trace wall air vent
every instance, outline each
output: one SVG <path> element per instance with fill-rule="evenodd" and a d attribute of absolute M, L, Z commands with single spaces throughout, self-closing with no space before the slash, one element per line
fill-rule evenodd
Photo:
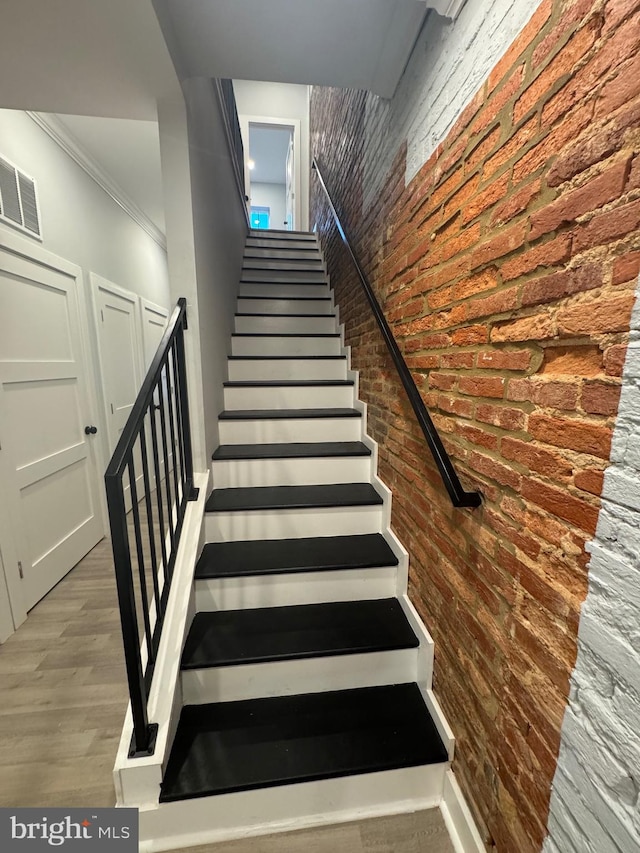
<path fill-rule="evenodd" d="M 41 238 L 40 218 L 35 181 L 23 173 L 8 160 L 0 156 L 0 220 L 8 223 L 33 236 Z"/>

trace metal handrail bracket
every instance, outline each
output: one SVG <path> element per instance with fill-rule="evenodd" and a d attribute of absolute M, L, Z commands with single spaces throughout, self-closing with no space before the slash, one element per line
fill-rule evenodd
<path fill-rule="evenodd" d="M 313 158 L 312 167 L 316 174 L 327 201 L 338 231 L 351 259 L 386 345 L 434 459 L 452 503 L 456 507 L 478 507 L 482 501 L 480 492 L 464 490 L 451 459 L 429 414 L 382 309 L 372 288 L 354 252 L 326 185 L 316 158 Z"/>

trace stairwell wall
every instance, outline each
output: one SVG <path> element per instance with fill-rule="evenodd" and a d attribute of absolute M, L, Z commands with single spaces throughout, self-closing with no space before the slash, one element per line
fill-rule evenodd
<path fill-rule="evenodd" d="M 311 100 L 311 142 L 366 270 L 416 381 L 466 485 L 484 492 L 484 505 L 477 511 L 452 510 L 313 178 L 310 222 L 320 230 L 363 397 L 369 405 L 369 431 L 380 444 L 380 475 L 394 492 L 392 525 L 411 554 L 410 595 L 435 640 L 434 688 L 457 738 L 454 769 L 488 842 L 501 852 L 541 850 L 572 672 L 575 663 L 580 612 L 588 588 L 588 543 L 597 528 L 604 471 L 609 464 L 640 257 L 639 0 L 548 0 L 528 6 L 514 0 L 509 9 L 523 29 L 515 36 L 504 2 L 476 11 L 469 3 L 452 29 L 435 38 L 428 19 L 393 100 L 384 101 L 362 92 L 313 88 Z M 501 56 L 493 51 L 476 92 L 457 100 L 457 115 L 442 120 L 447 92 L 431 97 L 465 50 L 480 53 L 488 20 L 502 41 Z M 419 127 L 398 118 L 416 116 L 422 103 L 430 104 Z"/>

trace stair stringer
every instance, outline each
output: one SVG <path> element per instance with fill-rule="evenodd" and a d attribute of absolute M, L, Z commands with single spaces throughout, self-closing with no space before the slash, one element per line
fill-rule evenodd
<path fill-rule="evenodd" d="M 152 684 L 148 702 L 148 720 L 158 724 L 158 733 L 153 755 L 129 759 L 129 751 L 133 730 L 133 724 L 130 703 L 127 709 L 113 771 L 117 806 L 142 808 L 157 805 L 163 773 L 173 742 L 183 702 L 180 674 L 180 659 L 189 628 L 195 612 L 195 593 L 193 578 L 197 559 L 204 545 L 204 507 L 210 487 L 210 473 L 194 474 L 194 486 L 199 489 L 198 500 L 188 503 L 182 530 Z"/>

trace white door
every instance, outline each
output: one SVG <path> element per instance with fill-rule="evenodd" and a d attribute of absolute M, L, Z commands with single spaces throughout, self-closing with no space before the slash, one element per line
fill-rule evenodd
<path fill-rule="evenodd" d="M 141 384 L 138 300 L 136 296 L 92 274 L 92 279 L 95 306 L 100 368 L 107 426 L 109 455 L 113 453 L 131 411 Z"/>
<path fill-rule="evenodd" d="M 78 298 L 79 272 L 62 261 L 60 269 L 23 257 L 0 246 L 0 479 L 2 486 L 1 498 L 8 509 L 23 577 L 17 588 L 14 568 L 4 565 L 11 591 L 22 598 L 15 610 L 30 610 L 103 536 L 93 435 L 85 435 L 85 427 L 92 425 L 88 400 Z"/>
<path fill-rule="evenodd" d="M 293 132 L 289 141 L 289 146 L 287 151 L 285 173 L 286 178 L 285 183 L 285 190 L 286 230 L 293 230 L 294 214 L 294 161 Z"/>
<path fill-rule="evenodd" d="M 142 320 L 142 333 L 144 356 L 144 372 L 146 373 L 155 355 L 167 325 L 168 313 L 166 309 L 151 302 L 145 299 L 141 298 Z"/>

